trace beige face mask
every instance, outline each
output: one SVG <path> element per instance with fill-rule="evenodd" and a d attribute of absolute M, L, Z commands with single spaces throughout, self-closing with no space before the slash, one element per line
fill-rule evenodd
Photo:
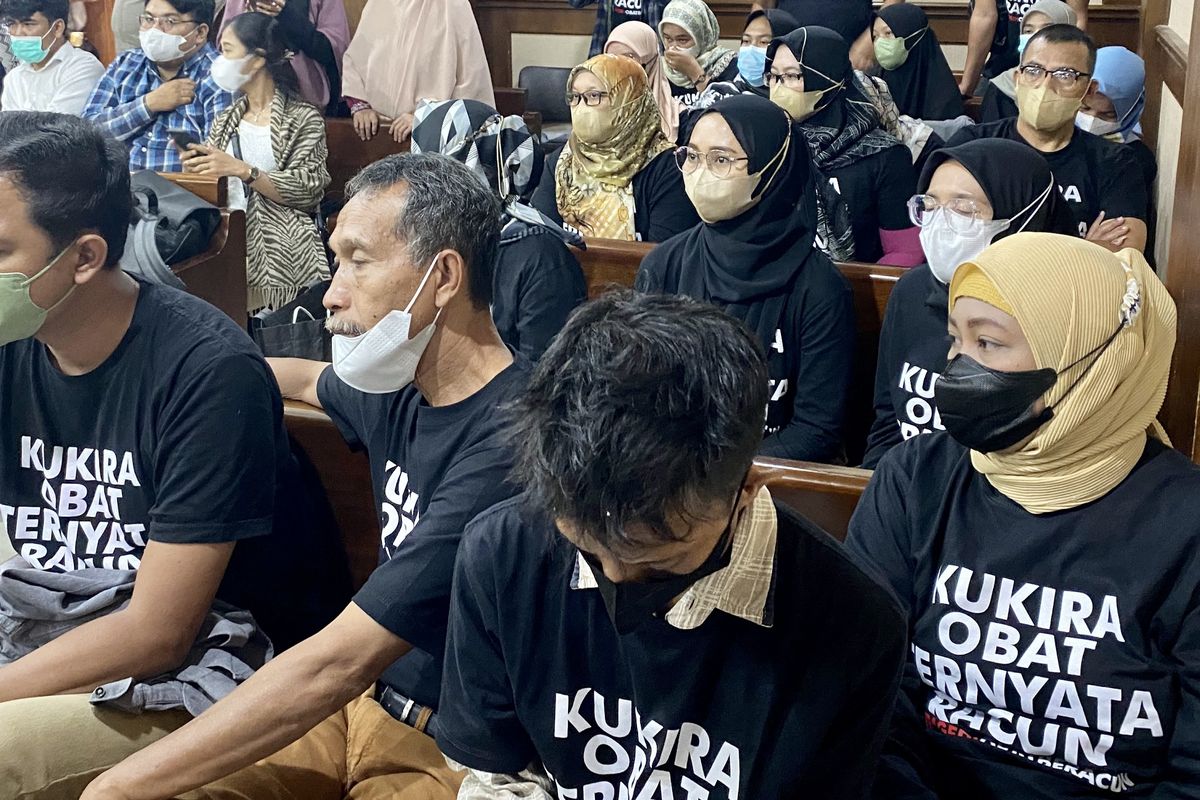
<path fill-rule="evenodd" d="M 779 152 L 759 171 L 752 174 L 734 174 L 724 178 L 715 177 L 706 167 L 697 168 L 694 172 L 684 175 L 685 191 L 703 222 L 711 224 L 736 218 L 758 204 L 779 171 L 777 167 L 761 191 L 756 196 L 754 192 L 764 174 L 777 163 L 781 165 L 789 149 L 791 136 L 790 132 Z"/>
<path fill-rule="evenodd" d="M 1047 132 L 1054 132 L 1068 125 L 1073 125 L 1076 115 L 1082 104 L 1082 97 L 1074 98 L 1062 97 L 1050 89 L 1048 81 L 1041 86 L 1034 88 L 1018 83 L 1017 88 L 1017 102 L 1020 119 L 1038 131 Z"/>
<path fill-rule="evenodd" d="M 827 93 L 841 88 L 842 84 L 838 83 L 824 90 L 806 91 L 797 91 L 781 84 L 772 85 L 770 89 L 770 100 L 789 114 L 795 122 L 802 122 L 815 114 L 822 97 Z"/>
<path fill-rule="evenodd" d="M 614 138 L 616 131 L 616 109 L 611 106 L 605 107 L 599 106 L 591 107 L 581 103 L 571 109 L 572 125 L 572 133 L 582 141 L 591 144 L 599 144 Z"/>

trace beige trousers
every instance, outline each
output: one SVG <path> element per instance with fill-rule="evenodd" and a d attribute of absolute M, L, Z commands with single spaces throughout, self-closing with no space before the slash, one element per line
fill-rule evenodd
<path fill-rule="evenodd" d="M 76 800 L 87 785 L 99 774 L 186 723 L 191 717 L 185 712 L 155 712 L 137 715 L 93 707 L 84 693 L 27 699 L 0 703 L 0 798 L 7 800 Z"/>
<path fill-rule="evenodd" d="M 395 720 L 368 694 L 356 699 L 288 747 L 235 774 L 183 796 L 182 800 L 453 800 L 465 773 L 452 771 L 431 737 Z"/>

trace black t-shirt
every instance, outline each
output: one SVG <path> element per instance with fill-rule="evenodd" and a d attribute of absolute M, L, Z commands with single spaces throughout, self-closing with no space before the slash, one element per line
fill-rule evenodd
<path fill-rule="evenodd" d="M 492 315 L 499 333 L 507 345 L 533 362 L 539 358 L 555 335 L 561 330 L 571 312 L 587 298 L 586 281 L 578 261 L 563 240 L 545 228 L 511 219 L 504 228 L 493 283 Z"/>
<path fill-rule="evenodd" d="M 1075 128 L 1071 142 L 1061 150 L 1042 154 L 1051 168 L 1061 193 L 1078 224 L 1080 235 L 1084 236 L 1101 211 L 1109 218 L 1125 216 L 1148 222 L 1148 194 L 1141 167 L 1124 146 Z M 1017 130 L 1017 118 L 963 128 L 946 143 L 949 148 L 975 139 L 1002 138 L 1028 144 Z"/>
<path fill-rule="evenodd" d="M 16 552 L 37 568 L 64 573 L 83 568 L 138 569 L 148 541 L 176 544 L 237 542 L 217 597 L 251 613 L 280 648 L 314 633 L 340 610 L 348 594 L 348 580 L 333 532 L 316 529 L 313 503 L 300 484 L 300 474 L 284 428 L 281 398 L 272 373 L 245 332 L 214 307 L 181 291 L 138 280 L 139 292 L 130 326 L 111 356 L 84 376 L 61 373 L 44 344 L 29 338 L 0 347 L 0 525 Z"/>
<path fill-rule="evenodd" d="M 684 189 L 682 174 L 676 165 L 673 151 L 666 150 L 648 162 L 632 181 L 635 210 L 635 231 L 639 241 L 660 242 L 699 223 L 699 218 Z M 538 187 L 531 200 L 531 204 L 554 221 L 561 223 L 562 218 L 557 207 L 555 170 L 562 151 L 561 147 L 549 155 Z"/>
<path fill-rule="evenodd" d="M 369 456 L 374 494 L 380 510 L 381 540 L 380 564 L 354 598 L 355 604 L 384 627 L 413 646 L 413 650 L 389 667 L 381 681 L 425 706 L 437 708 L 453 566 L 462 532 L 467 522 L 481 510 L 515 493 L 506 480 L 512 463 L 511 449 L 505 442 L 504 406 L 524 387 L 528 376 L 528 362 L 520 357 L 475 394 L 453 405 L 434 407 L 427 404 L 414 385 L 392 394 L 365 394 L 348 386 L 328 367 L 317 384 L 320 401 L 352 448 L 365 448 Z"/>
<path fill-rule="evenodd" d="M 597 590 L 572 588 L 578 551 L 563 539 L 549 518 L 524 508 L 520 496 L 485 512 L 468 527 L 457 569 L 438 741 L 447 756 L 471 768 L 509 775 L 540 761 L 562 788 L 556 796 L 586 798 L 692 798 L 769 800 L 806 797 L 834 800 L 864 797 L 872 778 L 903 657 L 904 620 L 894 602 L 826 533 L 779 505 L 770 628 L 715 610 L 698 628 L 681 631 L 658 616 L 627 635 L 617 635 Z"/>
<path fill-rule="evenodd" d="M 873 562 L 909 612 L 911 652 L 893 741 L 881 772 L 882 797 L 1058 800 L 1119 795 L 1137 798 L 1196 797 L 1200 773 L 1200 470 L 1179 453 L 1152 441 L 1129 476 L 1106 496 L 1079 508 L 1034 516 L 1000 493 L 971 466 L 969 452 L 946 433 L 915 437 L 893 449 L 881 462 L 850 524 L 849 548 Z"/>
<path fill-rule="evenodd" d="M 1017 117 L 1019 113 L 1015 100 L 999 90 L 994 83 L 989 83 L 983 94 L 980 109 L 980 122 L 986 124 L 1004 119 Z"/>
<path fill-rule="evenodd" d="M 890 294 L 880 336 L 875 385 L 875 419 L 870 432 L 863 467 L 872 470 L 887 451 L 904 440 L 921 434 L 944 430 L 934 400 L 935 384 L 946 364 L 951 341 L 947 331 L 948 287 L 935 279 L 927 264 L 910 269 L 900 278 Z"/>
<path fill-rule="evenodd" d="M 670 82 L 672 97 L 676 99 L 685 110 L 695 104 L 701 93 L 690 87 L 682 87 Z M 709 84 L 720 82 L 732 82 L 739 76 L 737 61 L 735 57 L 718 76 L 710 79 Z"/>
<path fill-rule="evenodd" d="M 907 211 L 907 202 L 916 192 L 917 176 L 910 152 L 906 146 L 898 143 L 893 147 L 856 161 L 845 167 L 827 172 L 829 182 L 845 201 L 850 215 L 855 244 L 855 260 L 871 263 L 877 262 L 884 253 L 879 230 L 901 230 L 913 227 Z"/>
<path fill-rule="evenodd" d="M 793 15 L 801 27 L 817 25 L 829 28 L 840 34 L 849 45 L 853 45 L 857 38 L 871 25 L 873 12 L 871 0 L 778 0 L 776 7 Z M 781 36 L 788 31 L 780 31 Z"/>
<path fill-rule="evenodd" d="M 778 328 L 761 342 L 767 357 L 770 386 L 761 453 L 772 457 L 829 462 L 840 456 L 842 427 L 852 373 L 856 334 L 852 290 L 842 273 L 822 254 L 816 253 L 798 268 Z M 635 280 L 638 291 L 678 293 L 682 270 L 696 267 L 672 256 L 673 242 L 666 242 L 646 255 Z M 757 319 L 767 302 L 750 303 L 745 320 Z"/>

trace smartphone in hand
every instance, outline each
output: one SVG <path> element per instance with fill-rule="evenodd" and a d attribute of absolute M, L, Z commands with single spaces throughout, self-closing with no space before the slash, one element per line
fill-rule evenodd
<path fill-rule="evenodd" d="M 193 144 L 202 144 L 199 138 L 189 131 L 181 130 L 170 130 L 169 135 L 176 147 L 181 151 L 186 152 L 188 147 Z"/>

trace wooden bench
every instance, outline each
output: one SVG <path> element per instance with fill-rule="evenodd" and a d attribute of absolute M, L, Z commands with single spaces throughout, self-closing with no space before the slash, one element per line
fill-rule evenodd
<path fill-rule="evenodd" d="M 327 166 L 332 181 L 326 191 L 328 197 L 339 198 L 343 196 L 346 183 L 364 167 L 389 155 L 408 151 L 409 143 L 397 144 L 388 133 L 386 125 L 381 125 L 379 133 L 368 141 L 362 141 L 354 130 L 352 120 L 343 118 L 326 118 L 325 123 L 328 153 Z"/>
<path fill-rule="evenodd" d="M 906 270 L 900 267 L 852 262 L 836 264 L 853 289 L 857 336 L 855 359 L 855 373 L 848 400 L 844 437 L 848 463 L 860 463 L 874 414 L 873 403 L 875 368 L 882 322 L 892 287 Z M 577 253 L 587 281 L 589 297 L 594 298 L 608 289 L 633 287 L 638 266 L 654 245 L 647 243 L 593 239 L 588 241 L 587 251 Z"/>
<path fill-rule="evenodd" d="M 361 586 L 377 565 L 380 542 L 377 507 L 366 453 L 350 451 L 331 419 L 321 410 L 296 401 L 286 401 L 285 418 L 288 431 L 316 469 L 337 520 L 355 587 Z M 844 539 L 850 517 L 872 473 L 864 470 L 760 457 L 755 463 L 768 472 L 767 484 L 776 499 L 808 518 L 839 540 Z"/>
<path fill-rule="evenodd" d="M 242 210 L 228 209 L 228 180 L 182 173 L 159 173 L 164 177 L 221 209 L 221 221 L 207 249 L 199 255 L 173 266 L 173 271 L 183 282 L 190 293 L 207 301 L 228 315 L 243 329 L 248 325 L 246 260 L 247 254 L 246 213 Z"/>

